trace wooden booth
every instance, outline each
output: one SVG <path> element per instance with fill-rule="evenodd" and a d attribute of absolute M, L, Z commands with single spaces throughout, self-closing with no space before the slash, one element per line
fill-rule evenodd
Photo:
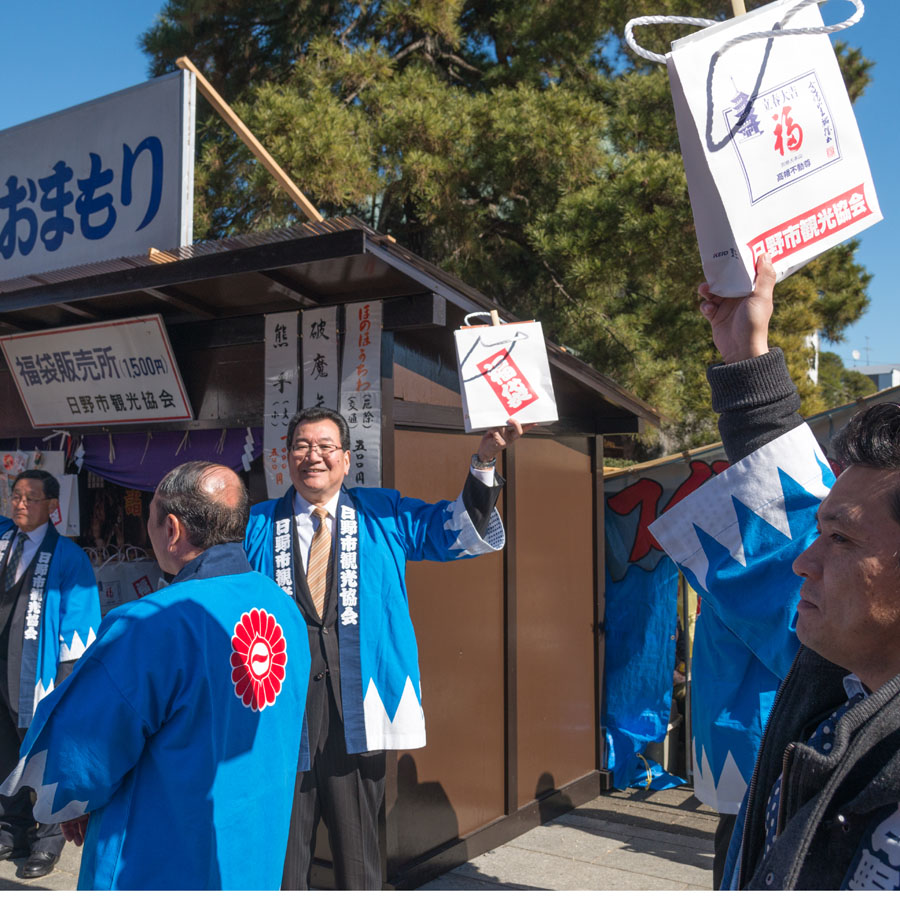
<path fill-rule="evenodd" d="M 653 409 L 559 347 L 547 344 L 560 420 L 527 435 L 499 463 L 507 482 L 501 500 L 508 541 L 504 552 L 450 564 L 412 563 L 408 573 L 409 594 L 419 645 L 428 745 L 421 750 L 389 752 L 383 841 L 385 886 L 411 887 L 597 795 L 605 783 L 601 707 L 604 651 L 603 434 L 636 432 L 659 421 Z M 149 447 L 161 446 L 167 431 L 193 436 L 262 426 L 265 314 L 381 301 L 382 485 L 428 500 L 456 497 L 479 439 L 464 432 L 452 333 L 468 313 L 497 308 L 487 297 L 353 219 L 344 217 L 263 235 L 251 235 L 0 283 L 0 336 L 155 314 L 162 315 L 193 411 L 193 420 L 138 429 Z M 0 361 L 0 449 L 45 439 L 48 431 L 32 429 L 10 371 Z M 130 426 L 67 427 L 74 437 L 123 439 Z M 248 475 L 253 502 L 266 497 L 261 461 L 257 457 Z M 327 841 L 321 840 L 321 884 L 329 883 Z"/>

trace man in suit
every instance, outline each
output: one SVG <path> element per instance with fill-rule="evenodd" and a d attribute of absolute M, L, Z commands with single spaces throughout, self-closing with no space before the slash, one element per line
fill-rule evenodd
<path fill-rule="evenodd" d="M 343 488 L 350 465 L 348 423 L 335 411 L 313 407 L 296 414 L 288 425 L 289 466 L 292 486 L 282 498 L 258 504 L 251 511 L 245 544 L 251 563 L 295 598 L 308 626 L 312 663 L 299 769 L 282 889 L 308 889 L 318 821 L 323 817 L 329 830 L 338 889 L 379 889 L 383 883 L 378 838 L 378 815 L 384 796 L 385 750 L 421 747 L 425 742 L 416 642 L 406 595 L 405 567 L 408 560 L 448 561 L 502 549 L 506 538 L 494 504 L 504 481 L 494 473 L 496 453 L 520 437 L 524 429 L 516 422 L 483 435 L 462 492 L 455 501 L 430 504 L 379 488 Z"/>
<path fill-rule="evenodd" d="M 295 724 L 303 715 L 309 671 L 308 639 L 293 602 L 269 580 L 251 569 L 241 546 L 250 502 L 241 480 L 231 469 L 211 462 L 193 461 L 178 466 L 160 481 L 150 506 L 147 531 L 162 570 L 173 576 L 170 586 L 116 608 L 105 617 L 97 638 L 63 686 L 41 703 L 24 744 L 21 761 L 0 791 L 14 791 L 24 784 L 36 791 L 35 814 L 41 821 L 61 821 L 67 838 L 84 845 L 78 888 L 94 890 L 274 890 L 280 884 L 292 804 L 282 787 L 296 776 L 300 737 Z"/>
<path fill-rule="evenodd" d="M 100 622 L 99 596 L 91 565 L 85 553 L 70 540 L 59 535 L 49 517 L 58 507 L 59 485 L 55 477 L 42 470 L 26 470 L 16 477 L 11 494 L 13 520 L 0 520 L 0 778 L 6 777 L 17 764 L 20 747 L 39 701 L 66 678 L 77 660 L 94 638 Z M 29 791 L 25 788 L 12 797 L 0 797 L 0 860 L 25 853 L 29 856 L 19 874 L 22 878 L 36 878 L 50 873 L 58 860 L 64 843 L 59 825 L 36 825 Z"/>

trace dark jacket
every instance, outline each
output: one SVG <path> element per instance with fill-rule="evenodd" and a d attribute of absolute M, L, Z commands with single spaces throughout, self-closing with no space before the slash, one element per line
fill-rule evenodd
<path fill-rule="evenodd" d="M 801 648 L 789 673 L 778 692 L 762 742 L 746 803 L 738 886 L 743 889 L 772 890 L 838 890 L 842 886 L 865 833 L 900 803 L 900 674 L 840 717 L 835 728 L 833 749 L 825 755 L 804 744 L 824 719 L 848 699 L 842 683 L 847 672 L 806 648 Z M 777 839 L 764 857 L 766 803 L 779 774 L 783 774 Z"/>
<path fill-rule="evenodd" d="M 819 724 L 848 699 L 842 680 L 849 673 L 806 648 L 801 648 L 778 692 L 765 731 L 744 805 L 747 810 L 734 835 L 741 840 L 737 886 L 742 889 L 775 890 L 836 890 L 842 887 L 867 832 L 900 804 L 900 674 L 838 718 L 831 752 L 825 755 L 805 745 Z M 756 359 L 709 368 L 714 410 L 720 414 L 719 427 L 728 457 L 733 463 L 800 424 L 799 400 L 780 349 Z M 768 854 L 764 854 L 768 799 L 779 774 L 783 774 L 777 837 Z M 729 863 L 738 849 L 733 845 L 729 853 Z"/>

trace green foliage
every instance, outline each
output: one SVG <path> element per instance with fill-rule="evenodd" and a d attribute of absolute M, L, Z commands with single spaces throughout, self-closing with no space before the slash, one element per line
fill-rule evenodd
<path fill-rule="evenodd" d="M 830 352 L 819 352 L 819 363 L 818 382 L 825 408 L 828 409 L 850 403 L 874 393 L 876 389 L 872 379 L 858 371 L 845 368 L 838 354 Z"/>
<path fill-rule="evenodd" d="M 414 251 L 492 295 L 519 315 L 541 318 L 546 333 L 664 412 L 667 423 L 648 455 L 717 439 L 704 370 L 716 358 L 705 322 L 696 310 L 696 285 L 703 280 L 665 70 L 623 51 L 621 36 L 628 18 L 665 13 L 721 18 L 731 14 L 731 0 L 290 0 L 168 0 L 156 24 L 141 37 L 155 75 L 171 69 L 179 55 L 190 55 L 289 174 L 327 216 L 352 212 Z M 195 234 L 205 238 L 283 226 L 303 217 L 217 116 L 201 115 Z M 826 254 L 778 286 L 773 327 L 802 389 L 805 413 L 824 407 L 823 396 L 806 378 L 805 336 L 817 329 L 834 340 L 865 310 L 868 276 L 855 262 L 852 242 Z M 870 63 L 855 50 L 841 47 L 838 55 L 853 98 L 868 83 Z M 642 29 L 638 40 L 659 52 L 690 27 Z"/>

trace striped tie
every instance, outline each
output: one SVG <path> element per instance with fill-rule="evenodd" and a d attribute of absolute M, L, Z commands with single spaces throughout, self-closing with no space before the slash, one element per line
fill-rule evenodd
<path fill-rule="evenodd" d="M 323 617 L 325 598 L 331 551 L 331 538 L 325 520 L 328 514 L 323 507 L 314 507 L 311 514 L 319 520 L 311 542 L 307 575 L 307 585 L 317 613 L 319 617 Z"/>
<path fill-rule="evenodd" d="M 24 532 L 20 532 L 17 536 L 17 540 L 8 559 L 5 572 L 4 586 L 6 591 L 9 591 L 15 583 L 17 570 L 24 551 L 24 544 L 27 536 Z"/>

